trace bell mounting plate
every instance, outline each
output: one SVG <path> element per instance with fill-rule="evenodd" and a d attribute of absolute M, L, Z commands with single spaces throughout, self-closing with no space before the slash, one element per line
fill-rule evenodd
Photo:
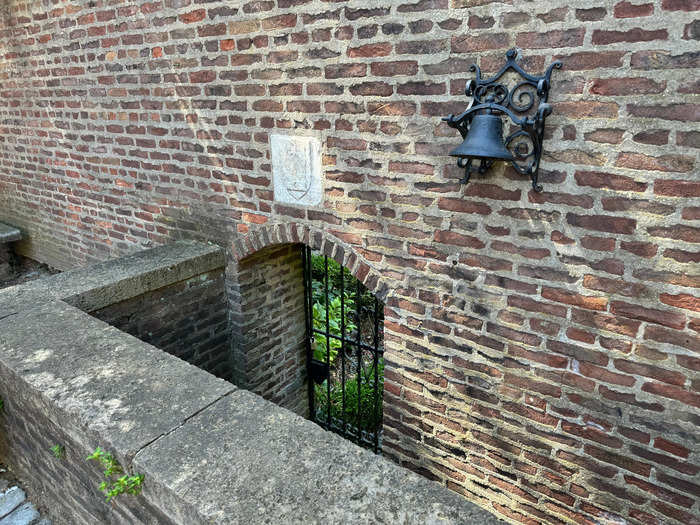
<path fill-rule="evenodd" d="M 530 177 L 534 191 L 541 192 L 543 187 L 538 183 L 538 170 L 542 153 L 542 147 L 546 117 L 553 111 L 547 102 L 552 70 L 562 68 L 562 63 L 558 61 L 553 62 L 542 76 L 534 76 L 524 71 L 516 61 L 517 53 L 516 49 L 510 49 L 506 54 L 506 62 L 494 76 L 483 79 L 478 65 L 473 64 L 469 70 L 476 73 L 476 78 L 467 82 L 465 94 L 473 99 L 471 104 L 463 113 L 442 118 L 451 127 L 456 128 L 464 140 L 469 131 L 473 117 L 480 112 L 489 112 L 507 115 L 516 129 L 505 138 L 504 143 L 513 155 L 512 165 L 517 172 Z M 465 175 L 460 182 L 467 184 L 472 173 L 476 171 L 483 175 L 493 164 L 495 159 L 481 159 L 478 167 L 471 165 L 474 159 L 459 158 L 458 166 L 465 169 Z M 522 79 L 510 88 L 498 80 L 509 71 L 515 72 Z"/>

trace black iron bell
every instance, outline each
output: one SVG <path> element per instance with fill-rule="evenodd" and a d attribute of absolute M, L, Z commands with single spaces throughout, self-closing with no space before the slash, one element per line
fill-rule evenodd
<path fill-rule="evenodd" d="M 501 118 L 497 115 L 488 113 L 476 114 L 473 118 L 467 135 L 462 144 L 450 152 L 448 155 L 463 158 L 492 159 L 511 161 L 515 158 L 505 146 L 503 140 L 503 126 Z"/>

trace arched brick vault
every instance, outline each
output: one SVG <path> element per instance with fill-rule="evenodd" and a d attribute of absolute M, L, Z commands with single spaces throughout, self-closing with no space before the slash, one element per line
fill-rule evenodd
<path fill-rule="evenodd" d="M 330 257 L 349 270 L 351 274 L 363 283 L 365 287 L 381 301 L 386 304 L 391 292 L 397 285 L 386 278 L 352 246 L 327 231 L 303 224 L 295 223 L 265 225 L 234 241 L 232 248 L 232 256 L 239 262 L 253 255 L 262 250 L 273 246 L 294 243 L 302 243 Z"/>
<path fill-rule="evenodd" d="M 311 226 L 294 223 L 264 225 L 235 241 L 230 249 L 234 263 L 230 269 L 231 314 L 231 366 L 235 383 L 303 416 L 308 415 L 305 335 L 304 294 L 299 245 L 305 245 L 326 255 L 341 264 L 384 304 L 396 285 L 385 278 L 356 248 L 331 233 Z M 400 339 L 400 329 L 395 321 L 385 319 L 385 356 L 388 360 L 384 375 L 392 373 L 392 346 L 386 337 L 386 330 L 397 332 L 395 336 Z"/>

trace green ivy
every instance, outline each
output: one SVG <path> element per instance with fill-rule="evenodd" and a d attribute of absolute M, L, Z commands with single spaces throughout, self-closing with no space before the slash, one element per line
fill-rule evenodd
<path fill-rule="evenodd" d="M 65 451 L 64 447 L 59 444 L 53 445 L 50 449 L 56 459 L 61 459 L 64 457 Z"/>
<path fill-rule="evenodd" d="M 141 486 L 145 476 L 140 474 L 132 475 L 125 474 L 121 466 L 112 454 L 106 452 L 98 446 L 93 453 L 85 459 L 98 461 L 104 469 L 104 475 L 106 479 L 99 485 L 99 489 L 105 493 L 107 503 L 118 495 L 126 493 L 133 495 L 138 495 L 141 491 Z"/>

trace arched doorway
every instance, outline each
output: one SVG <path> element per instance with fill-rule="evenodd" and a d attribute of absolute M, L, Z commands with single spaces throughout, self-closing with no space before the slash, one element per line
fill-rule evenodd
<path fill-rule="evenodd" d="M 357 279 L 345 267 L 326 255 L 314 252 L 305 245 L 302 249 L 302 264 L 304 272 L 307 366 L 308 373 L 309 417 L 319 425 L 376 452 L 381 451 L 381 435 L 383 418 L 384 348 L 383 326 L 384 320 L 384 305 Z"/>
<path fill-rule="evenodd" d="M 384 302 L 389 287 L 354 248 L 327 232 L 292 224 L 267 226 L 251 232 L 233 244 L 234 264 L 229 267 L 229 279 L 232 379 L 234 383 L 346 437 L 363 446 L 377 451 L 381 449 L 381 431 L 383 423 Z M 316 285 L 317 295 L 313 295 L 312 253 L 317 259 Z M 319 367 L 325 375 L 317 383 L 309 379 Z M 328 301 L 325 300 L 325 266 L 329 270 Z M 314 327 L 314 304 L 317 319 Z"/>

